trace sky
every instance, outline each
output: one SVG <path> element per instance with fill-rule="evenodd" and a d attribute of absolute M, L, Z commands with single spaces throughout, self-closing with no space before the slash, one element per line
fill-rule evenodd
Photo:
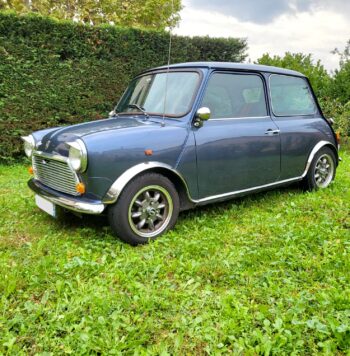
<path fill-rule="evenodd" d="M 332 71 L 338 67 L 339 57 L 330 52 L 336 48 L 343 50 L 350 37 L 350 0 L 183 0 L 183 9 L 180 14 L 181 20 L 174 33 L 179 35 L 221 37 L 235 37 L 246 38 L 248 42 L 248 55 L 247 60 L 253 62 L 267 52 L 272 55 L 282 55 L 288 51 L 293 53 L 300 52 L 307 54 L 312 53 L 314 60 L 320 60 L 327 70 Z"/>

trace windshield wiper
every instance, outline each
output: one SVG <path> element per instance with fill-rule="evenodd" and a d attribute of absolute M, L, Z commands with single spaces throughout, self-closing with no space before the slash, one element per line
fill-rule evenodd
<path fill-rule="evenodd" d="M 144 114 L 147 119 L 149 118 L 149 114 L 145 111 L 145 109 L 137 104 L 130 104 L 129 103 L 128 108 L 134 108 L 138 110 Z"/>

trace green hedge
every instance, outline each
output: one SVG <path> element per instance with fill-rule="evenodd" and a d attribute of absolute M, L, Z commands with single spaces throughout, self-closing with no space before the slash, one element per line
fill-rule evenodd
<path fill-rule="evenodd" d="M 167 63 L 169 35 L 163 32 L 147 31 L 109 26 L 94 27 L 81 25 L 70 22 L 61 22 L 35 15 L 20 16 L 13 13 L 0 13 L 0 162 L 9 162 L 22 155 L 22 144 L 18 136 L 43 128 L 70 124 L 105 117 L 119 98 L 131 78 L 144 69 Z M 200 37 L 191 38 L 175 36 L 173 40 L 172 63 L 203 60 L 242 61 L 245 57 L 246 43 L 244 39 L 231 39 Z"/>

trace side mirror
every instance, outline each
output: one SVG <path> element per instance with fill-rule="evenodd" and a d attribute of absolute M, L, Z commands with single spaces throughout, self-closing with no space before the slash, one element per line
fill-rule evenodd
<path fill-rule="evenodd" d="M 198 109 L 196 113 L 196 117 L 202 120 L 203 121 L 209 120 L 210 116 L 211 116 L 211 112 L 209 108 L 205 107 L 202 107 Z"/>
<path fill-rule="evenodd" d="M 197 110 L 194 122 L 194 126 L 196 127 L 200 127 L 203 125 L 203 121 L 206 121 L 210 119 L 211 113 L 210 109 L 206 107 L 202 107 Z"/>

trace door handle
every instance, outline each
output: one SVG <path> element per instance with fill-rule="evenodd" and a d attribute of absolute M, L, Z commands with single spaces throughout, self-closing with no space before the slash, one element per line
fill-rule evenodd
<path fill-rule="evenodd" d="M 274 129 L 276 130 L 272 129 L 268 129 L 265 133 L 265 135 L 277 135 L 281 132 L 280 131 L 279 129 Z"/>

